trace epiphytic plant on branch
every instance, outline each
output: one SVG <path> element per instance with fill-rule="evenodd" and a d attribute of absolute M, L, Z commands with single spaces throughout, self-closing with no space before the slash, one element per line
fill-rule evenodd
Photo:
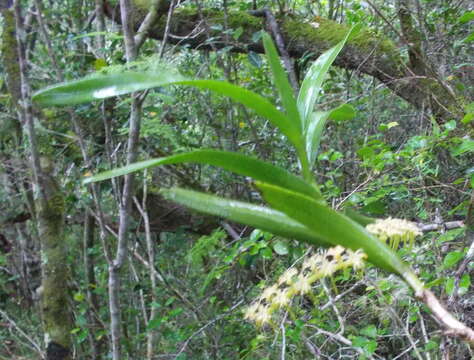
<path fill-rule="evenodd" d="M 77 104 L 166 85 L 182 85 L 205 89 L 228 97 L 242 104 L 268 120 L 283 133 L 294 147 L 298 157 L 301 176 L 295 175 L 284 169 L 243 154 L 205 149 L 144 161 L 86 178 L 83 183 L 102 181 L 134 172 L 161 165 L 183 163 L 198 163 L 216 166 L 253 179 L 267 206 L 233 200 L 179 188 L 163 189 L 162 194 L 169 199 L 198 211 L 222 217 L 268 231 L 274 234 L 324 247 L 339 246 L 355 251 L 362 251 L 369 262 L 386 271 L 396 274 L 405 280 L 414 291 L 416 297 L 425 303 L 449 335 L 459 337 L 474 345 L 474 331 L 453 317 L 417 277 L 409 265 L 402 261 L 394 250 L 364 227 L 368 223 L 352 212 L 345 214 L 333 210 L 325 201 L 314 178 L 313 171 L 321 138 L 326 122 L 331 119 L 339 120 L 353 117 L 355 112 L 351 105 L 345 104 L 328 111 L 314 111 L 322 85 L 328 71 L 334 60 L 357 30 L 353 27 L 343 40 L 320 56 L 312 65 L 302 83 L 301 89 L 296 99 L 269 34 L 263 34 L 263 42 L 275 85 L 280 95 L 284 112 L 277 109 L 270 101 L 255 93 L 227 82 L 186 78 L 173 71 L 149 72 L 125 71 L 121 73 L 101 74 L 80 80 L 56 85 L 37 92 L 33 98 L 41 106 Z"/>

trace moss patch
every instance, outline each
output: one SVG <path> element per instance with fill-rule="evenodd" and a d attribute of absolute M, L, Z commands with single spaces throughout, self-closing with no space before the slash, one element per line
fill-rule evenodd
<path fill-rule="evenodd" d="M 284 31 L 290 38 L 303 38 L 310 42 L 319 43 L 323 42 L 328 44 L 328 46 L 332 46 L 343 40 L 350 28 L 349 26 L 336 23 L 336 22 L 320 17 L 316 17 L 313 21 L 309 23 L 294 19 L 285 20 L 282 25 Z M 358 34 L 349 39 L 348 44 L 353 45 L 362 50 L 370 50 L 375 49 L 388 55 L 398 55 L 398 51 L 395 45 L 389 40 L 373 32 L 372 30 L 366 28 L 361 30 Z"/>

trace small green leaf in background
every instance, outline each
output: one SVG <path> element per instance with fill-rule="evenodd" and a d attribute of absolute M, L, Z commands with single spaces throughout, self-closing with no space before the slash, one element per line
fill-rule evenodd
<path fill-rule="evenodd" d="M 463 124 L 467 124 L 474 120 L 474 113 L 467 113 L 461 120 L 461 121 Z"/>
<path fill-rule="evenodd" d="M 277 240 L 273 246 L 274 251 L 279 255 L 287 255 L 289 252 L 287 244 L 283 241 L 281 240 Z"/>
<path fill-rule="evenodd" d="M 455 149 L 454 148 L 453 154 L 454 156 L 458 156 L 467 152 L 474 152 L 474 140 L 466 139 L 464 139 L 462 143 Z"/>
<path fill-rule="evenodd" d="M 352 105 L 348 104 L 343 104 L 338 107 L 330 111 L 329 118 L 331 120 L 337 121 L 341 121 L 352 120 L 356 115 L 356 111 L 355 109 Z"/>
<path fill-rule="evenodd" d="M 446 130 L 451 131 L 455 129 L 456 129 L 457 125 L 456 120 L 452 120 L 448 121 L 448 122 L 444 124 L 444 126 Z"/>
<path fill-rule="evenodd" d="M 371 355 L 376 351 L 377 347 L 378 346 L 376 341 L 365 337 L 359 336 L 350 336 L 350 338 L 352 342 L 352 346 L 361 348 L 362 349 L 369 355 Z"/>
<path fill-rule="evenodd" d="M 373 325 L 372 324 L 367 326 L 360 331 L 362 335 L 364 335 L 370 338 L 376 338 L 377 336 L 377 328 Z"/>
<path fill-rule="evenodd" d="M 259 229 L 256 229 L 252 231 L 249 237 L 250 240 L 255 242 L 258 241 L 264 240 L 267 241 L 272 240 L 270 239 L 274 236 L 271 233 L 263 231 Z"/>
<path fill-rule="evenodd" d="M 75 301 L 80 302 L 81 302 L 85 299 L 85 295 L 84 294 L 80 292 L 76 292 L 73 297 Z"/>
<path fill-rule="evenodd" d="M 267 260 L 272 258 L 273 256 L 272 250 L 268 247 L 266 247 L 260 251 L 259 254 L 263 257 L 261 258 L 267 259 Z"/>
<path fill-rule="evenodd" d="M 380 124 L 378 127 L 379 130 L 381 131 L 385 131 L 391 129 L 391 128 L 399 126 L 399 123 L 394 121 L 386 124 Z"/>
<path fill-rule="evenodd" d="M 459 295 L 464 295 L 468 292 L 471 285 L 470 273 L 464 273 L 459 282 Z"/>
<path fill-rule="evenodd" d="M 152 319 L 148 322 L 147 329 L 147 331 L 150 331 L 156 329 L 160 326 L 164 319 L 163 317 L 156 317 Z"/>
<path fill-rule="evenodd" d="M 233 33 L 232 35 L 235 40 L 238 40 L 244 31 L 242 27 L 238 27 Z"/>
<path fill-rule="evenodd" d="M 96 70 L 100 70 L 105 67 L 109 66 L 108 65 L 106 60 L 102 58 L 97 58 L 94 62 L 94 69 Z"/>
<path fill-rule="evenodd" d="M 438 348 L 439 346 L 439 345 L 436 341 L 430 340 L 425 344 L 424 349 L 426 351 L 434 350 Z"/>
<path fill-rule="evenodd" d="M 469 22 L 473 20 L 474 20 L 474 11 L 467 11 L 461 16 L 460 16 L 458 20 L 460 24 L 464 24 Z"/>
<path fill-rule="evenodd" d="M 459 251 L 452 251 L 446 255 L 443 261 L 443 265 L 445 269 L 448 269 L 452 267 L 458 263 L 464 256 L 464 253 Z"/>
<path fill-rule="evenodd" d="M 454 291 L 455 283 L 455 279 L 452 277 L 450 277 L 446 279 L 445 286 L 445 290 L 447 295 L 452 295 Z"/>
<path fill-rule="evenodd" d="M 469 43 L 474 41 L 474 32 L 473 32 L 461 41 L 464 43 Z"/>
<path fill-rule="evenodd" d="M 250 63 L 254 66 L 258 68 L 261 68 L 262 66 L 262 60 L 261 56 L 257 53 L 252 51 L 249 51 L 248 55 L 248 59 Z"/>

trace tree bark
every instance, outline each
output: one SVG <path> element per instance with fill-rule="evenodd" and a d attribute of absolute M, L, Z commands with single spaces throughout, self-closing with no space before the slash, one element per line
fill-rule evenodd
<path fill-rule="evenodd" d="M 112 357 L 113 360 L 120 360 L 122 357 L 121 340 L 122 336 L 121 327 L 120 290 L 120 273 L 127 256 L 130 220 L 133 200 L 134 174 L 129 174 L 125 176 L 119 207 L 119 228 L 116 253 L 115 258 L 109 266 L 109 282 L 108 280 L 109 304 L 111 321 Z M 128 165 L 136 161 L 138 153 L 138 144 L 139 140 L 142 111 L 142 100 L 137 92 L 132 94 L 131 112 L 129 119 L 129 131 L 126 156 L 126 163 Z M 133 17 L 132 15 L 131 0 L 120 0 L 120 10 L 126 57 L 126 62 L 131 62 L 136 59 L 138 51 L 135 40 Z"/>
<path fill-rule="evenodd" d="M 439 123 L 463 116 L 463 110 L 458 101 L 457 96 L 434 76 L 427 74 L 419 75 L 419 70 L 412 69 L 412 64 L 401 56 L 401 50 L 388 39 L 363 28 L 358 35 L 349 40 L 346 46 L 336 59 L 335 65 L 374 77 L 384 84 L 396 94 L 417 108 L 422 109 L 429 105 L 433 114 Z M 224 12 L 213 10 L 204 10 L 201 16 L 195 9 L 177 9 L 171 20 L 169 42 L 201 50 L 213 50 L 232 46 L 232 51 L 246 53 L 251 51 L 263 54 L 264 49 L 260 41 L 255 41 L 255 33 L 264 29 L 264 20 L 254 16 L 247 12 L 229 11 L 227 15 L 228 28 L 243 30 L 238 40 L 225 36 L 217 25 L 224 25 Z M 310 54 L 315 58 L 344 38 L 349 27 L 321 17 L 315 17 L 311 23 L 297 16 L 287 15 L 277 19 L 285 45 L 290 56 L 297 58 Z M 159 16 L 147 35 L 156 40 L 162 39 L 165 28 L 165 19 Z M 131 18 L 134 28 L 138 29 L 145 14 L 144 10 L 134 7 Z M 113 7 L 105 5 L 105 14 L 114 21 L 120 22 L 120 18 Z M 205 23 L 201 19 L 204 15 Z"/>
<path fill-rule="evenodd" d="M 71 358 L 71 341 L 70 334 L 73 327 L 71 314 L 68 304 L 68 268 L 66 262 L 66 250 L 64 238 L 64 198 L 59 186 L 52 175 L 52 162 L 40 158 L 34 125 L 34 121 L 24 48 L 23 37 L 24 30 L 20 4 L 18 0 L 13 3 L 13 8 L 2 8 L 2 14 L 7 26 L 3 33 L 3 44 L 9 44 L 8 48 L 4 46 L 3 51 L 8 52 L 2 57 L 4 68 L 8 74 L 8 87 L 20 121 L 28 138 L 32 179 L 36 192 L 36 215 L 39 238 L 41 243 L 42 271 L 42 283 L 41 306 L 44 329 L 47 360 L 66 360 Z M 18 59 L 10 62 L 9 59 Z"/>

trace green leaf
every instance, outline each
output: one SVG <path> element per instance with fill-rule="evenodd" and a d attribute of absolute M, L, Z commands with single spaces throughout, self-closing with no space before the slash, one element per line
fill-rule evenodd
<path fill-rule="evenodd" d="M 377 328 L 373 325 L 371 324 L 362 329 L 361 329 L 360 333 L 370 338 L 375 338 L 378 336 L 377 332 Z"/>
<path fill-rule="evenodd" d="M 149 321 L 146 330 L 149 331 L 150 331 L 158 328 L 165 319 L 162 317 L 155 317 Z"/>
<path fill-rule="evenodd" d="M 444 268 L 446 269 L 450 268 L 454 266 L 464 257 L 464 253 L 460 251 L 452 251 L 446 255 L 443 261 Z"/>
<path fill-rule="evenodd" d="M 257 94 L 244 88 L 226 82 L 211 80 L 187 80 L 177 82 L 177 84 L 188 85 L 209 90 L 227 96 L 253 110 L 259 115 L 266 118 L 284 134 L 296 148 L 301 147 L 302 139 L 299 124 L 291 121 L 287 116 L 278 110 L 268 100 Z"/>
<path fill-rule="evenodd" d="M 459 291 L 461 295 L 465 294 L 468 292 L 470 285 L 471 287 L 471 282 L 470 275 L 467 273 L 465 273 L 461 278 L 459 282 Z"/>
<path fill-rule="evenodd" d="M 307 146 L 306 151 L 308 155 L 308 162 L 311 168 L 313 167 L 317 156 L 321 140 L 322 134 L 328 119 L 332 119 L 338 121 L 352 119 L 355 115 L 355 109 L 350 105 L 344 104 L 332 110 L 324 112 L 314 112 L 311 117 L 306 133 L 306 142 Z"/>
<path fill-rule="evenodd" d="M 160 158 L 143 161 L 119 168 L 101 173 L 97 175 L 89 177 L 84 180 L 84 184 L 110 179 L 114 177 L 121 176 L 134 172 L 157 166 L 169 164 L 188 163 L 199 163 L 217 166 L 244 176 L 248 176 L 254 179 L 274 184 L 282 187 L 291 189 L 317 199 L 322 199 L 321 195 L 316 187 L 307 183 L 302 179 L 281 168 L 249 156 L 237 153 L 215 150 L 198 150 L 196 151 Z"/>
<path fill-rule="evenodd" d="M 288 76 L 282 66 L 277 51 L 271 38 L 268 33 L 263 33 L 263 42 L 268 60 L 272 71 L 274 83 L 278 90 L 284 107 L 289 118 L 293 123 L 297 124 L 300 129 L 302 129 L 302 124 L 294 95 L 294 91 L 288 80 Z"/>
<path fill-rule="evenodd" d="M 352 120 L 356 115 L 356 111 L 354 107 L 348 104 L 343 104 L 338 107 L 330 111 L 329 118 L 331 120 L 337 121 L 341 121 Z"/>
<path fill-rule="evenodd" d="M 258 68 L 261 68 L 262 66 L 262 59 L 258 53 L 251 51 L 249 51 L 248 54 L 248 59 L 251 65 L 252 64 L 254 66 Z"/>
<path fill-rule="evenodd" d="M 462 40 L 463 43 L 469 43 L 474 41 L 474 32 L 472 32 L 472 33 L 467 36 L 467 37 Z"/>
<path fill-rule="evenodd" d="M 317 157 L 317 153 L 319 149 L 322 133 L 328 118 L 331 113 L 327 111 L 325 112 L 315 112 L 313 113 L 310 121 L 309 126 L 306 132 L 306 152 L 308 156 L 308 162 L 311 169 Z"/>
<path fill-rule="evenodd" d="M 282 241 L 277 241 L 273 246 L 274 251 L 279 255 L 287 255 L 289 252 L 288 247 L 286 243 Z"/>
<path fill-rule="evenodd" d="M 331 245 L 317 236 L 311 231 L 301 224 L 291 219 L 281 212 L 261 206 L 234 200 L 225 199 L 215 196 L 179 188 L 163 189 L 161 192 L 165 198 L 200 212 L 221 217 L 273 233 L 273 234 L 287 238 L 294 239 L 318 246 L 329 246 Z"/>
<path fill-rule="evenodd" d="M 463 124 L 467 124 L 474 120 L 474 113 L 467 113 L 463 118 L 461 121 Z"/>
<path fill-rule="evenodd" d="M 352 220 L 365 227 L 367 225 L 375 222 L 375 219 L 361 214 L 350 208 L 345 208 L 344 210 L 344 214 Z"/>
<path fill-rule="evenodd" d="M 455 149 L 454 148 L 453 154 L 454 156 L 458 156 L 467 152 L 474 152 L 474 140 L 466 139 Z"/>
<path fill-rule="evenodd" d="M 229 97 L 253 110 L 259 115 L 266 118 L 284 134 L 301 153 L 302 149 L 301 133 L 299 124 L 293 122 L 266 99 L 255 93 L 227 82 L 211 80 L 189 80 L 170 69 L 165 69 L 160 72 L 128 72 L 97 75 L 80 80 L 58 84 L 36 92 L 33 96 L 33 100 L 41 106 L 62 105 L 70 105 L 93 101 L 126 94 L 137 91 L 149 89 L 160 86 L 174 85 L 186 85 L 209 90 Z"/>
<path fill-rule="evenodd" d="M 446 279 L 445 286 L 445 290 L 448 295 L 452 295 L 454 291 L 455 287 L 455 279 L 452 277 L 450 277 Z"/>
<path fill-rule="evenodd" d="M 469 22 L 473 20 L 474 20 L 474 11 L 467 11 L 461 16 L 460 16 L 458 20 L 460 24 L 464 24 Z"/>
<path fill-rule="evenodd" d="M 80 292 L 76 292 L 73 297 L 75 301 L 80 302 L 81 302 L 85 299 L 85 295 L 84 294 Z"/>
<path fill-rule="evenodd" d="M 350 35 L 354 33 L 359 29 L 356 26 L 351 28 L 344 39 L 335 46 L 325 52 L 313 63 L 304 79 L 298 96 L 297 103 L 303 124 L 303 129 L 306 129 L 309 125 L 310 117 L 313 112 L 315 104 L 321 90 L 322 84 L 326 77 L 328 71 L 335 59 L 342 49 Z"/>
<path fill-rule="evenodd" d="M 261 190 L 263 198 L 275 209 L 284 213 L 293 219 L 304 225 L 313 232 L 315 236 L 333 245 L 338 245 L 355 250 L 361 249 L 367 254 L 369 261 L 386 270 L 397 273 L 402 275 L 410 271 L 406 265 L 400 260 L 394 251 L 390 249 L 387 245 L 368 233 L 364 228 L 347 217 L 339 213 L 327 206 L 317 202 L 308 197 L 273 185 L 257 182 L 256 185 Z"/>
<path fill-rule="evenodd" d="M 79 80 L 57 84 L 36 92 L 33 96 L 33 101 L 42 106 L 65 105 L 73 105 L 107 98 L 126 94 L 138 91 L 171 84 L 184 79 L 181 75 L 170 69 L 165 69 L 159 73 L 153 72 L 133 72 L 127 71 L 122 73 L 104 74 L 96 75 Z"/>

